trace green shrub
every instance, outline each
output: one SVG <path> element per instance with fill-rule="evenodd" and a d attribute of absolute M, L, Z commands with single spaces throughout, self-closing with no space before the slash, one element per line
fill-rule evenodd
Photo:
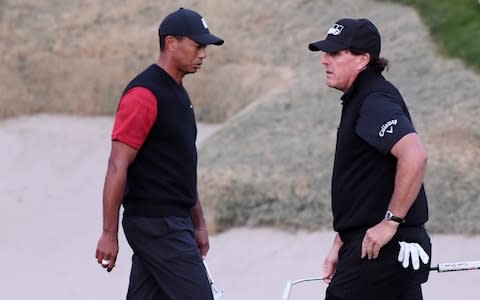
<path fill-rule="evenodd" d="M 409 5 L 415 7 L 428 27 L 434 40 L 437 44 L 441 53 L 445 55 L 462 59 L 466 65 L 478 72 L 480 71 L 480 3 L 476 0 L 378 0 L 378 1 L 399 3 Z"/>

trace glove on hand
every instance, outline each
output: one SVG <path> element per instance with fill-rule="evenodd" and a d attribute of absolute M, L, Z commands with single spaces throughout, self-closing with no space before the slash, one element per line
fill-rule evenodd
<path fill-rule="evenodd" d="M 418 270 L 420 266 L 419 257 L 425 265 L 429 262 L 429 257 L 422 247 L 417 243 L 409 243 L 402 241 L 398 243 L 400 244 L 400 249 L 398 257 L 398 261 L 401 262 L 404 268 L 408 268 L 411 257 L 412 264 L 413 270 Z"/>

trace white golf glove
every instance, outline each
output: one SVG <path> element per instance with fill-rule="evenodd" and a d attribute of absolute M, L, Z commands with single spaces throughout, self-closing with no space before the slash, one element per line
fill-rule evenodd
<path fill-rule="evenodd" d="M 401 262 L 404 268 L 408 268 L 410 261 L 410 257 L 412 262 L 412 266 L 414 270 L 418 270 L 420 266 L 420 259 L 426 265 L 429 261 L 429 257 L 422 247 L 417 243 L 409 243 L 402 241 L 398 243 L 400 244 L 400 249 L 398 257 L 398 261 Z"/>

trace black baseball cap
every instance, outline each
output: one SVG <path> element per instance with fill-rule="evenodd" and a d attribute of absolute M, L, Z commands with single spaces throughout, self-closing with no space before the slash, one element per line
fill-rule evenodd
<path fill-rule="evenodd" d="M 308 47 L 312 51 L 337 52 L 342 50 L 351 49 L 357 50 L 368 53 L 373 56 L 379 58 L 381 47 L 381 40 L 379 32 L 373 23 L 367 19 L 350 19 L 346 18 L 339 20 L 329 28 L 326 38 L 318 42 L 310 43 Z"/>
<path fill-rule="evenodd" d="M 225 41 L 210 33 L 205 19 L 196 12 L 192 10 L 184 8 L 180 8 L 164 18 L 159 27 L 159 36 L 171 35 L 174 36 L 185 36 L 202 45 L 222 45 Z"/>

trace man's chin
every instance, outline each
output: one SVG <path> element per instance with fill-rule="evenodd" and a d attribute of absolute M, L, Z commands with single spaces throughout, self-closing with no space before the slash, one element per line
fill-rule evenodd
<path fill-rule="evenodd" d="M 193 67 L 190 71 L 190 73 L 195 73 L 201 69 L 200 67 Z"/>
<path fill-rule="evenodd" d="M 192 74 L 196 73 L 198 69 L 194 68 L 184 71 L 184 73 L 185 75 Z"/>
<path fill-rule="evenodd" d="M 336 87 L 335 83 L 331 82 L 330 83 L 327 79 L 326 85 L 330 88 L 336 88 Z"/>

